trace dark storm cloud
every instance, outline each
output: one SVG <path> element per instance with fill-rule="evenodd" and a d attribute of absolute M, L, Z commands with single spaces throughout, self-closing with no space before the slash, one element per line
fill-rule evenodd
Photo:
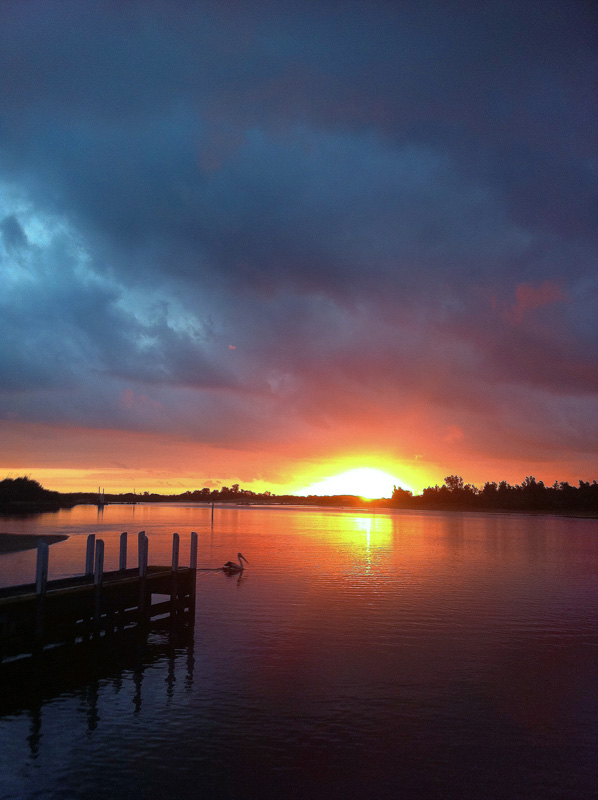
<path fill-rule="evenodd" d="M 3 184 L 1 269 L 11 288 L 2 301 L 2 412 L 28 418 L 168 429 L 179 425 L 204 438 L 258 435 L 266 418 L 330 427 L 371 407 L 399 416 L 419 399 L 454 413 L 491 415 L 522 435 L 527 404 L 538 400 L 540 422 L 576 446 L 596 395 L 597 227 L 595 13 L 590 3 L 523 3 L 103 3 L 5 2 L 0 10 L 0 174 Z M 48 401 L 47 392 L 66 388 L 70 401 Z M 574 410 L 563 416 L 562 397 L 570 395 Z"/>

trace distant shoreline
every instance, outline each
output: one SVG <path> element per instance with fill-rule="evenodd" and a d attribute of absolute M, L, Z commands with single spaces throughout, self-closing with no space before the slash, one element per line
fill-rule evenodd
<path fill-rule="evenodd" d="M 545 514 L 595 518 L 598 513 L 598 482 L 580 481 L 577 487 L 564 482 L 555 482 L 550 488 L 530 475 L 519 485 L 511 486 L 506 481 L 486 483 L 483 489 L 464 483 L 459 475 L 446 476 L 444 486 L 427 487 L 420 495 L 395 487 L 392 497 L 367 499 L 353 494 L 331 495 L 277 495 L 270 492 L 257 493 L 240 488 L 237 484 L 217 490 L 201 489 L 174 495 L 164 495 L 146 492 L 117 494 L 82 492 L 64 494 L 44 489 L 38 482 L 25 477 L 0 481 L 0 515 L 25 516 L 69 508 L 81 504 L 95 505 L 99 509 L 112 504 L 190 503 L 205 507 L 222 504 L 232 504 L 238 506 L 281 506 L 367 509 L 389 509 L 420 511 L 439 511 Z"/>
<path fill-rule="evenodd" d="M 304 509 L 310 512 L 316 509 L 373 513 L 395 512 L 430 513 L 448 513 L 516 514 L 520 516 L 545 516 L 566 517 L 578 519 L 598 519 L 598 512 L 591 510 L 559 509 L 541 509 L 481 507 L 462 505 L 429 505 L 409 506 L 393 505 L 387 500 L 359 504 L 342 504 L 334 502 L 307 503 L 303 502 L 269 502 L 239 503 L 227 501 L 218 501 L 214 503 L 215 508 L 258 508 L 262 510 L 271 509 L 276 510 L 284 508 Z M 5 520 L 55 512 L 57 508 L 41 508 L 34 505 L 26 510 L 22 507 L 18 512 L 0 507 L 0 520 Z M 161 500 L 140 500 L 134 504 L 150 506 L 162 504 L 173 505 L 195 506 L 199 509 L 210 510 L 212 503 L 181 499 L 163 499 Z M 40 539 L 47 539 L 49 545 L 65 537 L 46 535 L 34 537 L 36 542 Z M 61 508 L 70 509 L 79 505 L 95 506 L 95 503 L 83 501 L 79 503 L 70 503 Z M 110 500 L 104 507 L 119 505 L 133 505 L 128 501 Z M 0 533 L 0 537 L 5 536 L 14 536 L 23 539 L 26 535 Z M 2 547 L 0 538 L 0 553 L 5 552 Z"/>

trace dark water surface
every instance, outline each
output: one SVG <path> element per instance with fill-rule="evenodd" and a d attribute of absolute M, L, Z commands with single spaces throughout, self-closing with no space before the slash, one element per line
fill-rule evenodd
<path fill-rule="evenodd" d="M 50 578 L 83 572 L 86 533 L 95 532 L 106 541 L 106 569 L 117 568 L 119 533 L 147 530 L 151 563 L 169 563 L 172 531 L 181 533 L 181 563 L 188 561 L 190 530 L 199 532 L 199 567 L 216 567 L 243 551 L 250 565 L 240 578 L 209 571 L 199 573 L 195 627 L 187 638 L 157 631 L 144 645 L 121 643 L 95 655 L 86 670 L 52 667 L 52 680 L 23 695 L 15 689 L 11 707 L 0 716 L 0 798 L 269 798 L 595 798 L 598 737 L 598 522 L 594 520 L 508 515 L 364 512 L 283 508 L 216 508 L 212 529 L 209 507 L 137 505 L 78 508 L 25 520 L 0 519 L 0 532 L 70 535 L 50 548 Z M 0 584 L 33 580 L 35 551 L 0 555 Z"/>

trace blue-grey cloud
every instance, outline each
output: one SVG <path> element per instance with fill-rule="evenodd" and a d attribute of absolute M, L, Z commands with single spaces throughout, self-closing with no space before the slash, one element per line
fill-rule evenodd
<path fill-rule="evenodd" d="M 594 443 L 598 336 L 596 108 L 591 96 L 596 75 L 596 15 L 590 3 L 551 1 L 540 14 L 526 2 L 458 3 L 135 3 L 5 2 L 0 10 L 0 269 L 3 283 L 0 352 L 0 413 L 10 418 L 165 431 L 176 430 L 209 442 L 252 441 L 268 426 L 272 438 L 291 427 L 333 430 L 357 418 L 396 419 L 397 437 L 406 411 L 423 398 L 439 417 L 465 426 L 468 414 L 477 448 L 496 447 L 496 426 L 541 452 L 540 436 L 530 436 L 529 409 L 535 403 L 538 429 L 564 451 Z"/>

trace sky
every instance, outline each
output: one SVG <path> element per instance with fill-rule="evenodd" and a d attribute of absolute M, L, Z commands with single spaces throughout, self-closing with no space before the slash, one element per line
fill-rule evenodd
<path fill-rule="evenodd" d="M 229 1 L 212 2 L 3 0 L 0 17 L 0 478 L 28 474 L 53 490 L 172 491 L 237 484 L 257 491 L 294 492 L 347 470 L 380 469 L 415 492 L 457 473 L 468 482 L 598 479 L 598 173 L 597 142 L 598 12 L 593 2 L 509 0 L 483 2 Z"/>

